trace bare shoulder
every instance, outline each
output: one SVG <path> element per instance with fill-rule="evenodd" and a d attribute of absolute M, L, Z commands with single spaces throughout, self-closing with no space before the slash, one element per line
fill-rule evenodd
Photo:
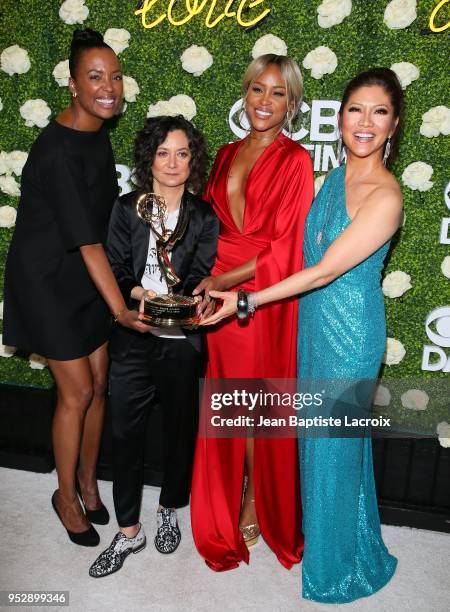
<path fill-rule="evenodd" d="M 379 180 L 372 191 L 368 195 L 366 204 L 372 207 L 379 207 L 383 208 L 388 207 L 401 210 L 403 202 L 403 197 L 398 183 L 394 176 L 388 172 L 387 172 L 382 175 L 382 180 Z"/>

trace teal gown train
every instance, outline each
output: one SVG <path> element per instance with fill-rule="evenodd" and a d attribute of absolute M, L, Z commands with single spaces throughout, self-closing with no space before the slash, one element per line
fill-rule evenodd
<path fill-rule="evenodd" d="M 345 603 L 372 594 L 384 586 L 393 575 L 397 562 L 384 545 L 381 534 L 374 479 L 370 436 L 355 438 L 310 436 L 299 433 L 299 450 L 305 545 L 302 567 L 302 589 L 304 598 L 327 603 Z M 310 292 L 301 297 L 299 314 L 298 375 L 300 380 L 334 379 L 351 381 L 377 378 L 386 340 L 384 305 L 380 284 L 383 261 L 390 245 L 386 243 L 363 262 L 325 287 Z M 349 224 L 345 198 L 345 166 L 340 166 L 330 173 L 313 204 L 306 223 L 304 244 L 305 268 L 317 264 L 327 248 Z"/>

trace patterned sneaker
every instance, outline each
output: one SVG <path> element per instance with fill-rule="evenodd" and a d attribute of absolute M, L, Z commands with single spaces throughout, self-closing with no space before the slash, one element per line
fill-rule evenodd
<path fill-rule="evenodd" d="M 142 550 L 146 544 L 146 539 L 143 527 L 141 524 L 140 529 L 134 538 L 127 538 L 120 530 L 115 536 L 109 547 L 103 551 L 89 569 L 89 576 L 96 578 L 106 576 L 118 571 L 122 566 L 127 556 L 131 553 L 136 553 Z"/>
<path fill-rule="evenodd" d="M 166 554 L 173 553 L 177 548 L 181 539 L 181 534 L 178 525 L 176 511 L 173 509 L 164 508 L 157 512 L 157 533 L 154 541 L 156 549 L 161 553 Z"/>

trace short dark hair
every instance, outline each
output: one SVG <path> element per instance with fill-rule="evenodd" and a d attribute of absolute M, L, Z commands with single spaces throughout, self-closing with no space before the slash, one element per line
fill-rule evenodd
<path fill-rule="evenodd" d="M 178 116 L 161 116 L 146 119 L 144 126 L 138 133 L 136 137 L 134 151 L 135 164 L 134 177 L 135 182 L 142 190 L 149 191 L 153 190 L 153 178 L 151 169 L 158 147 L 166 140 L 168 133 L 177 130 L 181 130 L 186 134 L 191 155 L 190 166 L 190 175 L 187 182 L 187 186 L 194 194 L 201 194 L 205 181 L 208 158 L 206 142 L 200 131 L 189 121 L 179 114 Z"/>
<path fill-rule="evenodd" d="M 69 68 L 70 74 L 73 79 L 82 53 L 87 50 L 97 48 L 105 48 L 110 49 L 114 52 L 112 48 L 104 42 L 103 37 L 100 33 L 89 28 L 82 29 L 75 29 L 71 42 L 69 60 Z"/>
<path fill-rule="evenodd" d="M 395 72 L 388 68 L 382 67 L 375 67 L 361 73 L 352 79 L 347 85 L 344 91 L 339 112 L 342 113 L 351 95 L 357 90 L 365 86 L 372 86 L 377 85 L 382 87 L 389 96 L 394 112 L 394 118 L 398 118 L 399 121 L 395 131 L 391 138 L 391 151 L 386 165 L 390 166 L 398 155 L 399 141 L 402 129 L 404 109 L 404 97 L 401 85 Z"/>

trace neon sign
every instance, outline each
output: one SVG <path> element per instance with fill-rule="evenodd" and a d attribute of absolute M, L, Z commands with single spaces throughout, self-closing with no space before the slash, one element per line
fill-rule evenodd
<path fill-rule="evenodd" d="M 209 28 L 214 28 L 224 19 L 235 19 L 241 27 L 250 27 L 260 22 L 271 12 L 270 8 L 260 7 L 262 11 L 256 15 L 254 10 L 267 0 L 227 0 L 223 11 L 217 7 L 218 0 L 184 0 L 185 7 L 181 11 L 177 6 L 177 13 L 183 13 L 177 16 L 174 15 L 177 0 L 166 0 L 167 8 L 158 14 L 157 4 L 161 10 L 161 0 L 144 0 L 143 5 L 134 14 L 141 17 L 142 26 L 146 29 L 150 29 L 156 27 L 166 19 L 172 25 L 177 27 L 185 25 L 194 17 L 204 12 L 205 16 L 205 25 Z M 250 13 L 247 18 L 244 13 Z"/>
<path fill-rule="evenodd" d="M 449 0 L 440 0 L 440 1 L 433 10 L 430 16 L 429 22 L 429 26 L 432 32 L 442 32 L 447 29 L 450 25 L 450 20 L 442 26 L 435 26 L 435 19 L 437 15 L 440 10 Z"/>

